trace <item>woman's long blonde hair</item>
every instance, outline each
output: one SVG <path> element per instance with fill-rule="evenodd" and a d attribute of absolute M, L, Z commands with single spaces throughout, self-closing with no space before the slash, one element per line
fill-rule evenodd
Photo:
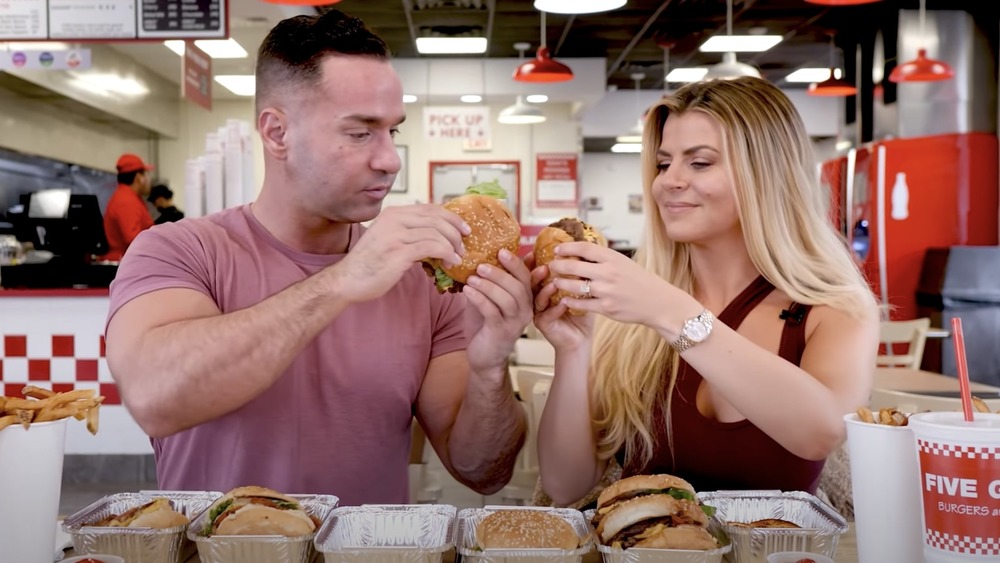
<path fill-rule="evenodd" d="M 688 245 L 669 240 L 651 189 L 658 172 L 656 156 L 667 115 L 696 111 L 704 112 L 721 124 L 723 147 L 736 201 L 742 233 L 752 262 L 764 278 L 799 304 L 826 305 L 862 318 L 875 310 L 874 297 L 842 237 L 833 228 L 818 180 L 812 147 L 799 114 L 784 93 L 769 82 L 754 77 L 696 83 L 685 86 L 650 109 L 645 120 L 642 159 L 643 197 L 646 211 L 645 240 L 634 261 L 679 288 L 692 294 L 694 285 Z M 627 463 L 646 464 L 653 455 L 655 441 L 652 429 L 655 402 L 669 398 L 675 384 L 679 358 L 668 343 L 652 329 L 641 325 L 619 323 L 601 318 L 594 336 L 592 402 L 595 407 L 599 456 L 609 458 L 625 445 Z"/>

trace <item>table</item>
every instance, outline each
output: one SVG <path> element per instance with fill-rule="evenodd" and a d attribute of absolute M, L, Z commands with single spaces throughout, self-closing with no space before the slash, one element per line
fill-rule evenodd
<path fill-rule="evenodd" d="M 928 410 L 961 410 L 960 399 L 919 394 L 916 392 L 958 392 L 959 386 L 957 378 L 941 374 L 908 368 L 876 368 L 875 382 L 870 402 L 871 408 L 895 407 L 905 412 L 916 412 Z M 973 395 L 980 393 L 999 393 L 1000 388 L 980 383 L 970 382 L 970 389 Z M 987 403 L 993 411 L 1000 410 L 1000 399 L 985 399 Z"/>

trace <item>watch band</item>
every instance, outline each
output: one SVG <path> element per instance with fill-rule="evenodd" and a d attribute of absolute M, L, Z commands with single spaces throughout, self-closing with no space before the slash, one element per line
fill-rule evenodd
<path fill-rule="evenodd" d="M 686 320 L 678 338 L 670 344 L 679 354 L 702 342 L 710 335 L 713 326 L 714 316 L 708 309 L 704 309 L 697 317 Z M 689 337 L 687 333 L 695 324 L 700 325 L 704 328 L 705 332 L 704 336 L 700 340 L 695 340 Z"/>

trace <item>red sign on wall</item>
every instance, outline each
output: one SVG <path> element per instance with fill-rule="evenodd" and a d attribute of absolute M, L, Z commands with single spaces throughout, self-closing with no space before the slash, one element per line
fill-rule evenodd
<path fill-rule="evenodd" d="M 185 50 L 182 67 L 183 89 L 183 97 L 209 111 L 212 109 L 212 65 L 211 58 L 203 51 L 196 46 L 193 41 L 187 40 L 185 44 Z"/>
<path fill-rule="evenodd" d="M 577 173 L 578 155 L 574 153 L 539 153 L 537 157 L 535 198 L 537 207 L 576 207 L 578 203 L 578 177 Z"/>

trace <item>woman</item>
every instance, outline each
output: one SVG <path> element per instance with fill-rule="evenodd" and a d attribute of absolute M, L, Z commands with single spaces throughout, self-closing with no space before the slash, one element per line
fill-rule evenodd
<path fill-rule="evenodd" d="M 690 480 L 698 490 L 745 489 L 815 490 L 825 458 L 845 440 L 842 416 L 868 401 L 878 344 L 878 311 L 872 292 L 827 216 L 822 192 L 817 185 L 810 141 L 794 106 L 778 88 L 759 78 L 691 83 L 647 112 L 642 156 L 646 241 L 633 262 L 617 252 L 588 243 L 567 243 L 558 247 L 558 256 L 581 260 L 556 260 L 548 266 L 557 279 L 537 291 L 535 324 L 556 348 L 555 375 L 540 428 L 538 442 L 542 488 L 558 504 L 570 504 L 584 496 L 601 478 L 611 458 L 617 458 L 625 475 L 666 471 Z M 582 296 L 548 306 L 557 288 Z M 580 317 L 566 315 L 567 307 L 598 314 Z"/>

